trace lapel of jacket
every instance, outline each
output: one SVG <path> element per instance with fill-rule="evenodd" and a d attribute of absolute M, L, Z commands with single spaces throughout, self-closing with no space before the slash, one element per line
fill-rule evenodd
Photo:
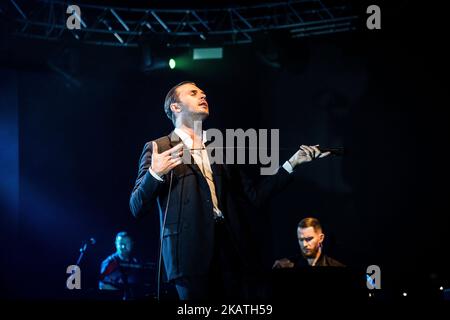
<path fill-rule="evenodd" d="M 189 155 L 190 159 L 190 163 L 183 164 L 176 167 L 174 169 L 175 176 L 178 177 L 186 175 L 189 169 L 195 172 L 203 179 L 206 185 L 206 180 L 203 176 L 203 174 L 191 155 Z M 216 194 L 218 198 L 220 206 L 222 191 L 222 183 L 223 165 L 214 163 L 211 163 L 211 168 L 213 176 L 214 183 L 216 190 Z M 181 138 L 173 131 L 168 135 L 170 146 L 171 148 L 182 142 Z M 206 141 L 205 146 L 207 147 L 211 141 Z"/>
<path fill-rule="evenodd" d="M 189 153 L 190 162 L 191 163 L 186 163 L 179 165 L 178 166 L 174 168 L 174 172 L 177 177 L 183 176 L 187 174 L 188 171 L 190 167 L 190 169 L 203 177 L 203 175 L 200 170 L 198 166 L 195 162 L 192 156 Z M 182 142 L 181 138 L 173 131 L 168 136 L 171 148 L 177 145 Z M 189 155 L 184 154 L 183 157 L 187 157 Z M 188 153 L 190 152 L 187 150 L 183 151 Z"/>

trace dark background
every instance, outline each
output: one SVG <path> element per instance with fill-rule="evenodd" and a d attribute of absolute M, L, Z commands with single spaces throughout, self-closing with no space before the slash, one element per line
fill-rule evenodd
<path fill-rule="evenodd" d="M 364 20 L 357 32 L 311 37 L 292 40 L 283 32 L 258 35 L 254 44 L 225 47 L 223 60 L 194 61 L 188 67 L 147 72 L 142 71 L 141 49 L 101 47 L 70 42 L 58 43 L 16 38 L 9 34 L 6 23 L 2 23 L 0 82 L 2 136 L 1 241 L 1 298 L 59 298 L 65 295 L 66 267 L 76 262 L 81 244 L 92 236 L 97 240 L 82 262 L 83 288 L 93 288 L 101 260 L 114 251 L 113 243 L 116 232 L 127 230 L 135 237 L 137 253 L 146 261 L 156 261 L 159 231 L 157 213 L 138 221 L 132 217 L 128 207 L 129 196 L 136 177 L 138 161 L 144 143 L 170 132 L 172 128 L 163 111 L 163 100 L 170 87 L 183 80 L 191 80 L 207 92 L 211 114 L 205 126 L 212 128 L 280 128 L 281 161 L 287 160 L 300 144 L 346 147 L 345 157 L 324 159 L 301 167 L 296 181 L 283 193 L 274 197 L 253 224 L 253 233 L 266 269 L 270 268 L 274 259 L 297 253 L 296 223 L 306 216 L 319 217 L 325 229 L 327 253 L 348 265 L 364 268 L 375 263 L 391 277 L 392 283 L 406 283 L 405 276 L 411 274 L 448 285 L 449 276 L 447 259 L 448 169 L 445 153 L 447 145 L 448 56 L 444 49 L 445 34 L 443 13 L 431 5 L 419 6 L 413 2 L 399 1 L 395 5 L 382 2 L 382 30 L 364 30 Z M 154 45 L 153 54 L 160 57 L 189 56 L 189 49 L 164 49 Z M 276 51 L 280 68 L 269 67 L 260 57 Z M 51 64 L 67 70 L 77 81 L 69 81 L 53 70 Z M 355 6 L 364 15 L 364 6 Z M 247 168 L 251 176 L 255 168 Z"/>

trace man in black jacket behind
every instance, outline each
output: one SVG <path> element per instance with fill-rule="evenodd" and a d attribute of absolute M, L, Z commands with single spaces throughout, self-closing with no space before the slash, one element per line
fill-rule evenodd
<path fill-rule="evenodd" d="M 312 267 L 344 267 L 345 265 L 338 261 L 330 257 L 323 252 L 323 243 L 325 236 L 321 225 L 318 219 L 311 217 L 303 218 L 298 224 L 297 229 L 297 236 L 301 253 L 292 257 L 280 259 L 275 261 L 273 268 L 300 268 L 309 266 Z"/>
<path fill-rule="evenodd" d="M 250 298 L 244 294 L 244 274 L 252 268 L 252 250 L 247 239 L 248 235 L 239 204 L 244 201 L 258 207 L 287 185 L 292 178 L 291 174 L 298 165 L 326 156 L 328 152 L 322 153 L 317 146 L 303 146 L 274 174 L 266 177 L 259 185 L 255 186 L 233 166 L 210 162 L 210 155 L 206 150 L 202 122 L 209 114 L 209 106 L 206 99 L 206 94 L 192 82 L 185 81 L 175 86 L 167 93 L 164 106 L 165 112 L 176 128 L 168 135 L 146 143 L 140 159 L 138 176 L 130 198 L 130 207 L 134 216 L 138 217 L 148 213 L 157 208 L 159 211 L 162 236 L 162 253 L 167 279 L 175 284 L 181 300 L 207 300 L 221 298 Z"/>

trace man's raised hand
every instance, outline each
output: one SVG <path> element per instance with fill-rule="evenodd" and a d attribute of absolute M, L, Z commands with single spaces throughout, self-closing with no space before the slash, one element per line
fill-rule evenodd
<path fill-rule="evenodd" d="M 182 159 L 183 151 L 182 149 L 184 144 L 180 143 L 173 147 L 161 153 L 158 153 L 158 147 L 156 143 L 152 141 L 153 151 L 151 161 L 151 170 L 156 173 L 160 177 L 166 174 L 171 170 L 183 162 Z"/>
<path fill-rule="evenodd" d="M 319 150 L 318 145 L 311 146 L 301 145 L 299 150 L 289 159 L 289 163 L 290 163 L 292 167 L 294 167 L 302 163 L 312 161 L 313 159 L 326 157 L 331 153 L 329 152 L 325 152 L 323 153 Z"/>

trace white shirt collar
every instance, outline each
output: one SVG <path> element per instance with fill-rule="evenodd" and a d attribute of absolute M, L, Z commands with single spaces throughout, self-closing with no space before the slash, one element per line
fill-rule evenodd
<path fill-rule="evenodd" d="M 178 135 L 184 144 L 190 149 L 192 149 L 193 143 L 193 141 L 189 134 L 179 128 L 175 128 L 174 131 L 174 133 Z M 206 136 L 206 132 L 204 129 L 202 132 L 202 142 L 203 144 L 207 141 Z"/>

